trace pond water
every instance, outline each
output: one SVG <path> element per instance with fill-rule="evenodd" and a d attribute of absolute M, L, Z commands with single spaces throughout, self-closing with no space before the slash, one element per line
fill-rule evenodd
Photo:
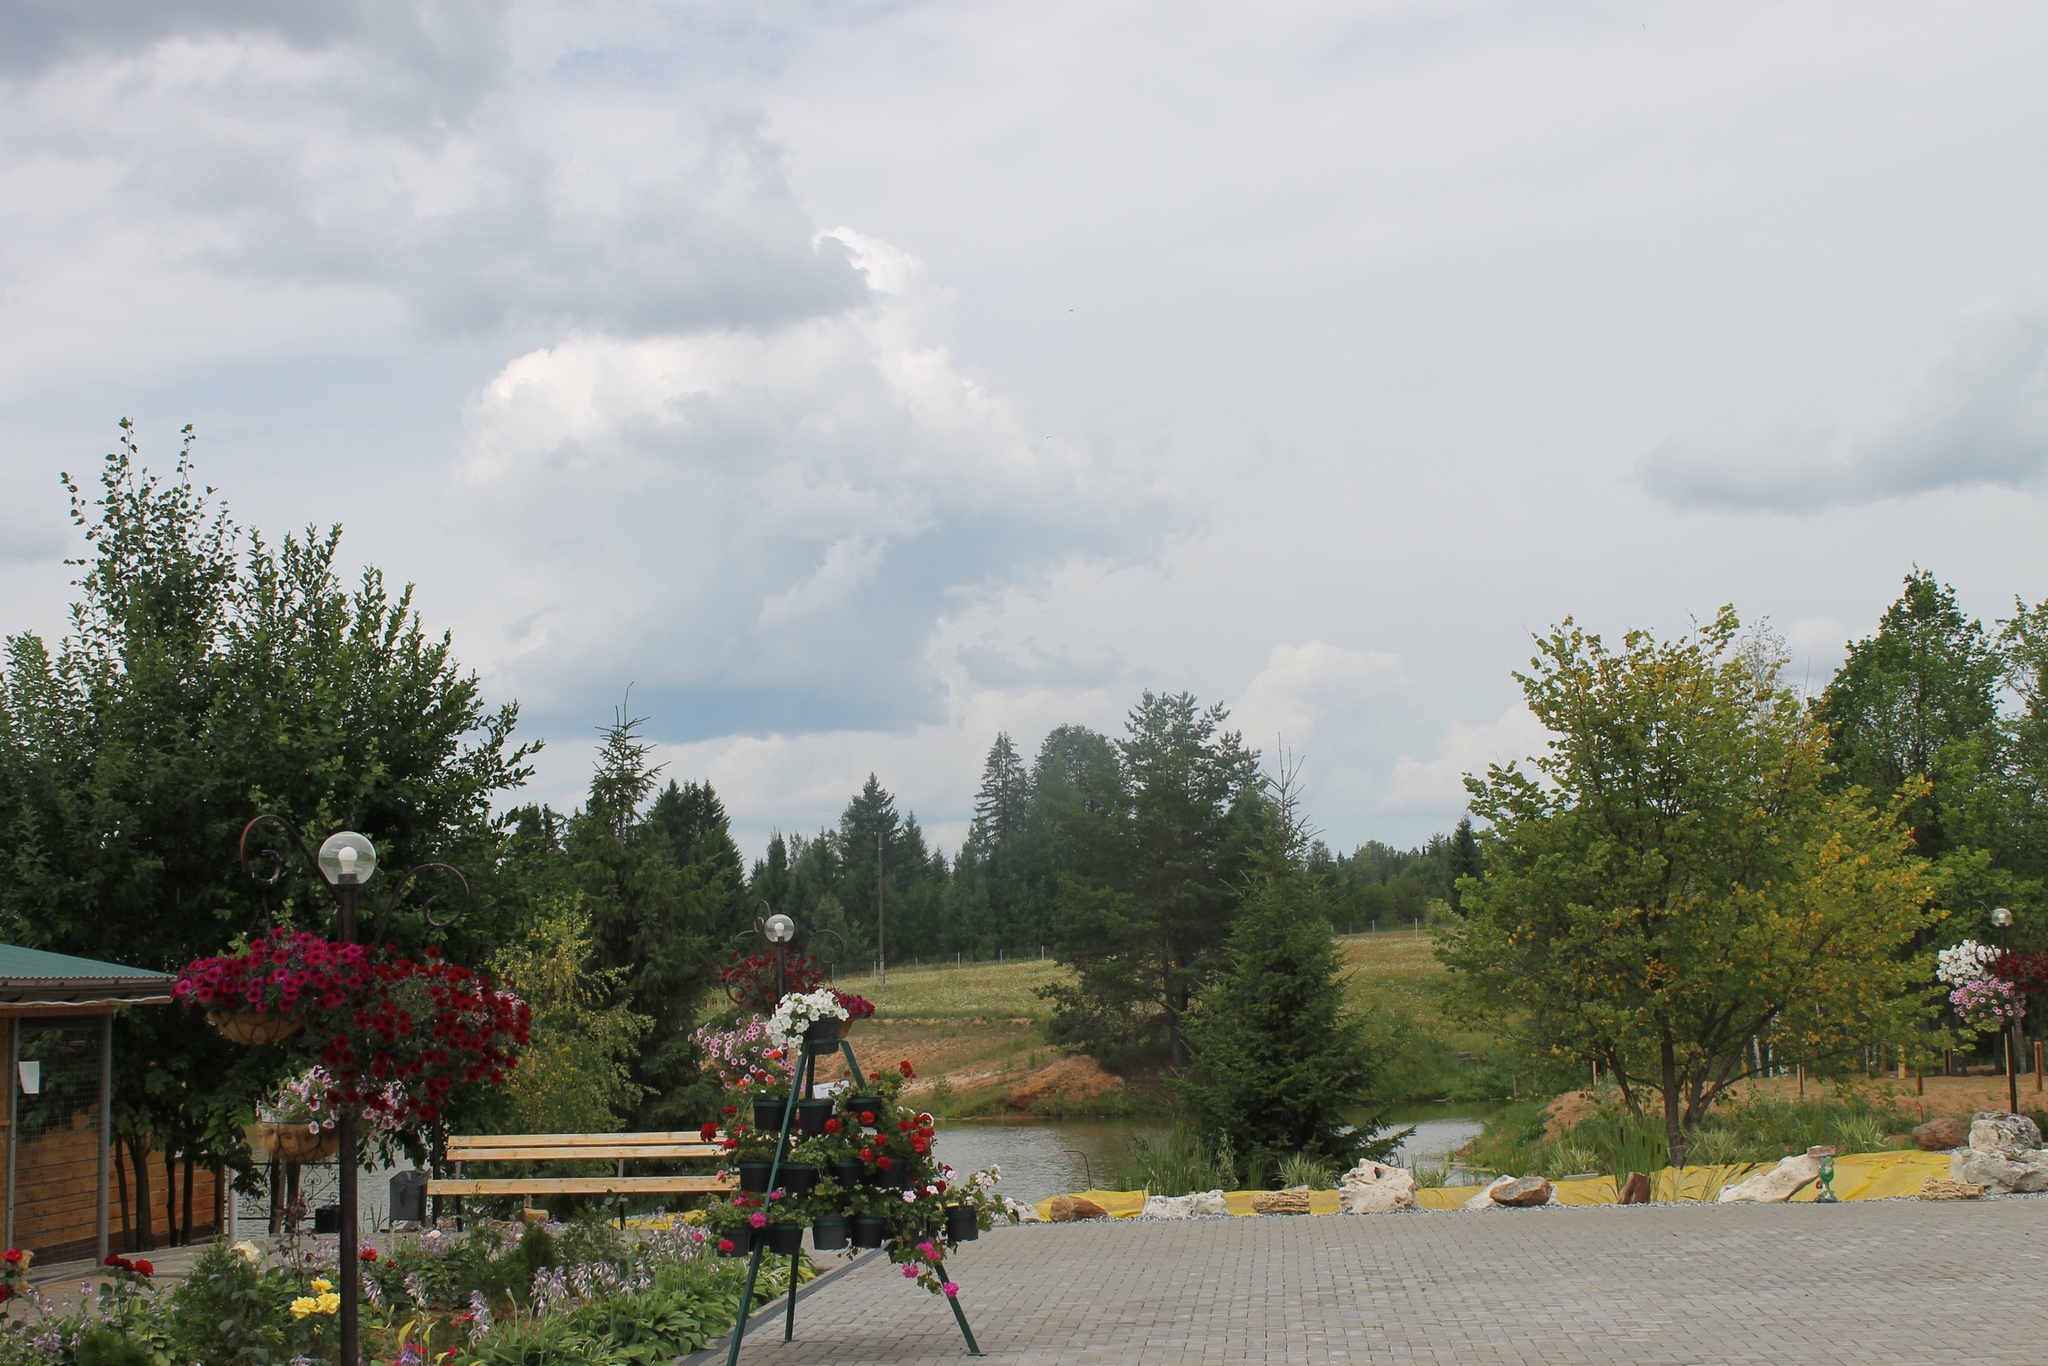
<path fill-rule="evenodd" d="M 1063 1193 L 1102 1187 L 1109 1182 L 1135 1136 L 1157 1137 L 1166 1126 L 1160 1120 L 1070 1120 L 1006 1119 L 998 1120 L 951 1120 L 940 1124 L 935 1155 L 962 1172 L 994 1165 L 1002 1167 L 1002 1190 L 1012 1198 L 1029 1203 Z M 1401 1107 L 1388 1115 L 1395 1128 L 1415 1128 L 1394 1159 L 1401 1164 L 1443 1165 L 1452 1151 L 1470 1141 L 1498 1106 L 1481 1104 Z M 1477 1180 L 1453 1168 L 1450 1184 Z"/>

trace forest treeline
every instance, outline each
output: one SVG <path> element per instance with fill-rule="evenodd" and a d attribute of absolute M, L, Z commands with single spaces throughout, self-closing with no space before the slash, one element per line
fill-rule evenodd
<path fill-rule="evenodd" d="M 585 799 L 570 811 L 514 803 L 539 745 L 516 740 L 517 705 L 486 706 L 477 679 L 373 568 L 349 586 L 336 573 L 339 527 L 267 541 L 236 526 L 181 460 L 169 479 L 145 472 L 125 429 L 92 490 L 68 479 L 74 519 L 89 543 L 67 634 L 8 638 L 0 685 L 0 940 L 168 971 L 276 924 L 325 925 L 331 902 L 305 867 L 264 892 L 236 862 L 237 833 L 258 812 L 284 813 L 314 837 L 345 826 L 370 834 L 392 873 L 433 860 L 462 868 L 470 895 L 452 927 L 428 916 L 423 882 L 391 909 L 388 942 L 408 953 L 429 944 L 515 980 L 535 1006 L 535 1043 L 509 1089 L 452 1125 L 672 1129 L 700 1124 L 711 1098 L 691 1032 L 719 1003 L 718 970 L 767 904 L 841 940 L 848 965 L 869 962 L 885 932 L 891 961 L 1045 950 L 1070 970 L 1052 988 L 1048 1040 L 1121 1067 L 1160 1066 L 1209 1091 L 1189 1108 L 1235 1114 L 1251 1057 L 1275 1069 L 1258 1086 L 1298 1087 L 1310 1060 L 1359 1099 L 1372 1091 L 1376 1047 L 1343 1009 L 1333 931 L 1433 916 L 1458 945 L 1452 991 L 1501 998 L 1540 966 L 1512 959 L 1557 932 L 1536 914 L 1580 915 L 1590 894 L 1558 879 L 1585 851 L 1536 869 L 1500 822 L 1544 834 L 1586 824 L 1597 803 L 1550 809 L 1569 790 L 1484 774 L 1471 789 L 1489 815 L 1406 851 L 1371 842 L 1343 854 L 1326 849 L 1223 710 L 1183 692 L 1142 693 L 1115 734 L 1062 725 L 1027 758 L 1007 734 L 992 738 L 962 847 L 939 850 L 875 776 L 850 798 L 836 828 L 778 836 L 746 867 L 711 785 L 660 771 L 638 721 L 621 710 L 606 728 Z M 1898 838 L 1900 916 L 1923 949 L 1989 930 L 1990 908 L 2012 908 L 2014 948 L 2048 944 L 2048 607 L 2024 604 L 1987 629 L 1930 572 L 1918 571 L 1820 694 L 1799 698 L 1781 683 L 1782 644 L 1754 631 L 1741 642 L 1749 674 L 1735 674 L 1732 634 L 1667 658 L 1636 632 L 1620 657 L 1581 634 L 1549 664 L 1612 690 L 1613 714 L 1559 710 L 1574 780 L 1601 794 L 1648 751 L 1616 736 L 1664 737 L 1706 713 L 1662 711 L 1666 676 L 1725 693 L 1725 782 L 1775 744 L 1801 756 L 1819 831 L 1879 809 Z M 192 1012 L 153 1008 L 118 1016 L 114 1134 L 136 1156 L 249 1166 L 243 1132 L 253 1098 L 280 1079 L 283 1053 L 229 1044 Z M 1523 1012 L 1547 1029 L 1528 1056 L 1629 1055 L 1635 1035 L 1574 1041 L 1588 1002 L 1566 990 Z M 1334 1092 L 1312 1107 L 1322 1128 L 1243 1142 L 1336 1153 Z M 1690 911 L 1663 905 L 1637 918 L 1691 932 Z M 1725 874 L 1727 860 L 1703 846 L 1700 878 Z M 1497 943 L 1463 933 L 1482 918 L 1502 930 Z M 1588 953 L 1617 942 L 1586 929 Z"/>

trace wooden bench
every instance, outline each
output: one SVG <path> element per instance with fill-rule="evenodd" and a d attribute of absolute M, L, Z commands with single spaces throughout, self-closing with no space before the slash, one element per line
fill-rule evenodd
<path fill-rule="evenodd" d="M 727 1192 L 737 1188 L 736 1179 L 709 1174 L 627 1175 L 629 1160 L 723 1160 L 727 1155 L 718 1141 L 705 1141 L 698 1131 L 636 1133 L 452 1136 L 447 1141 L 446 1156 L 454 1175 L 427 1182 L 429 1197 L 572 1195 L 610 1195 Z M 550 1162 L 613 1160 L 617 1172 L 600 1176 L 467 1178 L 462 1174 L 465 1162 Z"/>

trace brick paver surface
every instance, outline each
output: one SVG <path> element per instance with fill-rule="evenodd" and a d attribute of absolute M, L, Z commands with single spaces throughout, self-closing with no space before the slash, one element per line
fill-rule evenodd
<path fill-rule="evenodd" d="M 2048 1363 L 2048 1199 L 2019 1197 L 1971 1202 L 1890 1201 L 1824 1206 L 1644 1207 L 1112 1223 L 1004 1228 L 960 1249 L 950 1267 L 981 1345 L 992 1359 L 1026 1363 L 1448 1362 L 1467 1363 Z M 799 1303 L 796 1342 L 781 1343 L 781 1317 L 750 1332 L 740 1359 L 759 1365 L 960 1362 L 964 1347 L 946 1306 L 874 1254 Z"/>

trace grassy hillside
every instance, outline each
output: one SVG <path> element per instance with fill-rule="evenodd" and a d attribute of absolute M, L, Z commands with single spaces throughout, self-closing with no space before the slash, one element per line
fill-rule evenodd
<path fill-rule="evenodd" d="M 1046 1044 L 1043 1032 L 1050 1005 L 1036 994 L 1039 987 L 1068 978 L 1067 971 L 1048 959 L 892 969 L 886 988 L 871 973 L 841 976 L 836 985 L 875 1001 L 878 1015 L 857 1028 L 852 1040 L 864 1066 L 872 1070 L 908 1059 L 919 1074 L 912 1092 L 943 1113 L 1118 1114 L 1158 1110 L 1164 1098 L 1156 1076 L 1110 1077 L 1085 1058 L 1067 1058 Z M 1498 1038 L 1456 1023 L 1449 1008 L 1454 979 L 1433 957 L 1429 938 L 1390 931 L 1341 937 L 1339 945 L 1349 970 L 1347 990 L 1352 1006 L 1371 1015 L 1386 1058 L 1382 1088 L 1389 1103 L 1506 1096 L 1518 1083 Z"/>

